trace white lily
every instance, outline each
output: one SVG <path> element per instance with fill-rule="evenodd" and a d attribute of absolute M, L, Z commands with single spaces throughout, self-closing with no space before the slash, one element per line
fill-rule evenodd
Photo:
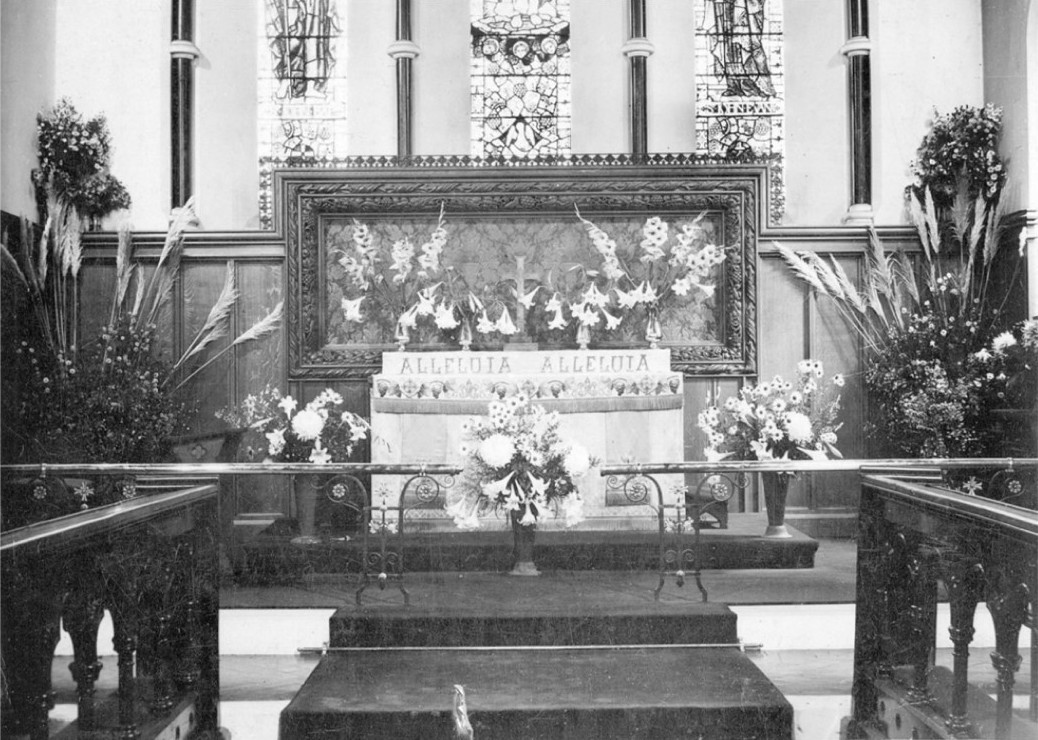
<path fill-rule="evenodd" d="M 504 477 L 496 481 L 482 484 L 482 490 L 484 494 L 490 497 L 495 497 L 503 492 L 507 489 L 513 478 L 515 473 L 511 471 Z"/>
<path fill-rule="evenodd" d="M 360 312 L 360 307 L 362 302 L 366 296 L 362 296 L 354 300 L 343 298 L 341 304 L 342 309 L 344 313 L 346 321 L 355 322 L 359 323 L 364 321 L 364 318 Z"/>

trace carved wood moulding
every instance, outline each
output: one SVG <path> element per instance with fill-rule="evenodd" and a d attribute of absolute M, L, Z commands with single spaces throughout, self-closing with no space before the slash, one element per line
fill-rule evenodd
<path fill-rule="evenodd" d="M 689 156 L 627 157 L 610 155 L 517 165 L 462 158 L 378 158 L 354 161 L 350 167 L 335 169 L 285 169 L 274 172 L 277 207 L 275 230 L 285 240 L 287 276 L 287 344 L 291 380 L 366 378 L 379 370 L 382 351 L 394 349 L 392 342 L 343 342 L 331 325 L 328 226 L 354 220 L 433 224 L 442 207 L 452 224 L 543 222 L 550 228 L 582 229 L 574 209 L 592 220 L 606 219 L 615 224 L 640 224 L 649 216 L 680 218 L 708 212 L 723 235 L 726 257 L 717 287 L 716 334 L 703 341 L 667 341 L 674 369 L 687 374 L 753 375 L 756 370 L 757 241 L 764 212 L 767 169 L 758 165 L 714 165 Z"/>

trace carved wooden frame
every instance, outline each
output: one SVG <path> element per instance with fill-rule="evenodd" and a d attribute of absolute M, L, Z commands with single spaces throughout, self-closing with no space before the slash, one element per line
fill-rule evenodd
<path fill-rule="evenodd" d="M 757 239 L 764 212 L 766 168 L 758 165 L 705 165 L 691 157 L 667 155 L 656 157 L 574 157 L 562 162 L 497 163 L 461 158 L 412 158 L 398 165 L 387 159 L 356 160 L 351 167 L 333 170 L 293 169 L 275 171 L 276 229 L 285 239 L 287 277 L 286 308 L 288 373 L 291 380 L 367 378 L 380 370 L 382 348 L 325 346 L 323 332 L 324 258 L 320 236 L 321 220 L 325 216 L 366 218 L 374 214 L 398 214 L 402 217 L 435 216 L 443 205 L 448 213 L 487 214 L 506 212 L 524 214 L 573 214 L 575 205 L 587 212 L 628 213 L 641 219 L 649 215 L 708 210 L 723 212 L 729 252 L 724 268 L 723 342 L 709 345 L 671 345 L 673 368 L 689 375 L 755 375 L 757 359 L 756 314 Z"/>

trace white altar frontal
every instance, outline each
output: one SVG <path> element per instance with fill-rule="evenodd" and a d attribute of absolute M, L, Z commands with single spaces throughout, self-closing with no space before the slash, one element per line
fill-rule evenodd
<path fill-rule="evenodd" d="M 560 434 L 583 445 L 603 464 L 669 462 L 683 460 L 683 379 L 680 372 L 671 371 L 669 349 L 610 350 L 390 352 L 383 354 L 382 369 L 372 380 L 371 418 L 373 435 L 372 461 L 376 463 L 437 463 L 462 464 L 463 423 L 470 417 L 486 416 L 489 401 L 523 393 L 535 404 L 560 413 Z M 577 528 L 596 530 L 649 528 L 657 526 L 655 511 L 646 506 L 632 506 L 621 491 L 607 490 L 606 480 L 594 469 L 579 482 L 586 520 Z M 453 523 L 440 508 L 410 511 L 416 528 L 453 529 Z M 679 501 L 683 475 L 658 476 L 667 504 Z M 392 476 L 376 476 L 372 486 L 376 497 L 384 490 L 393 492 L 389 498 L 394 501 L 403 481 Z M 561 528 L 562 520 L 542 515 L 538 528 Z M 486 517 L 486 528 L 508 528 L 506 517 Z"/>

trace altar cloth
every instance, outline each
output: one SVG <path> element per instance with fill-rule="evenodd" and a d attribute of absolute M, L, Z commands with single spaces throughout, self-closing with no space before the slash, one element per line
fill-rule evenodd
<path fill-rule="evenodd" d="M 570 350 L 523 352 L 400 352 L 384 354 L 382 372 L 372 378 L 373 463 L 462 464 L 463 422 L 472 417 L 485 415 L 490 401 L 524 393 L 532 403 L 560 413 L 560 435 L 585 446 L 602 464 L 675 462 L 683 459 L 683 375 L 670 369 L 669 350 L 634 349 L 630 350 Z M 586 519 L 581 529 L 620 529 L 656 527 L 655 511 L 648 506 L 615 506 L 624 496 L 611 494 L 607 505 L 605 480 L 594 469 L 578 483 Z M 454 527 L 443 511 L 436 508 L 409 512 L 416 525 L 434 529 Z M 667 503 L 676 503 L 682 495 L 675 489 L 683 483 L 682 475 L 658 476 Z M 393 501 L 404 480 L 391 476 L 377 476 L 372 485 L 376 496 L 385 490 Z M 562 525 L 549 515 L 541 517 L 538 527 L 550 529 Z M 485 527 L 507 528 L 506 517 L 488 518 Z"/>

